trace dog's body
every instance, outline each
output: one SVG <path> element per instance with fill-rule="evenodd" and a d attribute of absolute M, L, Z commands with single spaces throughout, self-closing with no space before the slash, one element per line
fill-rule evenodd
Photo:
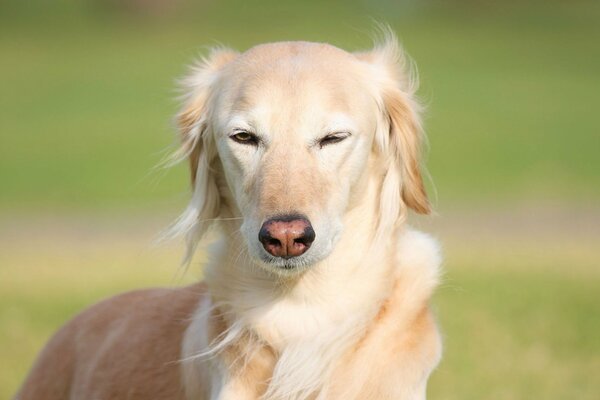
<path fill-rule="evenodd" d="M 211 220 L 218 219 L 225 238 L 206 269 L 204 283 L 183 289 L 142 291 L 120 296 L 91 308 L 63 328 L 47 346 L 17 397 L 21 399 L 209 399 L 213 400 L 354 399 L 424 399 L 427 378 L 439 360 L 442 346 L 427 303 L 437 282 L 439 261 L 436 244 L 426 235 L 407 229 L 403 222 L 407 206 L 423 213 L 429 210 L 419 170 L 420 125 L 400 53 L 393 39 L 369 53 L 351 54 L 328 45 L 305 43 L 282 43 L 259 46 L 242 54 L 220 49 L 194 71 L 187 83 L 189 95 L 179 120 L 184 142 L 182 153 L 191 160 L 194 193 L 191 204 L 173 229 L 188 234 L 190 254 Z"/>

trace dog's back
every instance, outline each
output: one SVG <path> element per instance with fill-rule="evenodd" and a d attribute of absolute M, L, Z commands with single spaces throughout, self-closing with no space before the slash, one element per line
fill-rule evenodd
<path fill-rule="evenodd" d="M 88 309 L 69 322 L 55 335 L 44 349 L 15 399 L 24 400 L 103 399 L 117 398 L 130 399 L 183 399 L 180 374 L 181 340 L 199 301 L 205 291 L 201 283 L 181 289 L 153 289 L 130 292 L 104 301 Z"/>

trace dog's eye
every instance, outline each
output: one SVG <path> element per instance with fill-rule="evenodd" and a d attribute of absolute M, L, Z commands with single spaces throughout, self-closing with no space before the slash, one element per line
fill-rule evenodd
<path fill-rule="evenodd" d="M 343 141 L 344 140 L 350 136 L 350 134 L 346 132 L 339 132 L 337 133 L 333 133 L 326 136 L 322 138 L 318 141 L 319 146 L 322 148 L 325 146 Z"/>
<path fill-rule="evenodd" d="M 249 132 L 245 131 L 237 131 L 230 135 L 231 139 L 237 142 L 243 144 L 252 145 L 256 145 L 260 142 L 257 136 Z"/>

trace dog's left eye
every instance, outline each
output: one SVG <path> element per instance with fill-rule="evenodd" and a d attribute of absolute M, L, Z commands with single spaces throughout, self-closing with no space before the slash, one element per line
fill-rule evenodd
<path fill-rule="evenodd" d="M 242 144 L 253 145 L 258 145 L 259 141 L 258 137 L 255 135 L 249 132 L 245 131 L 238 131 L 229 136 L 231 137 L 230 138 L 235 141 Z"/>
<path fill-rule="evenodd" d="M 350 133 L 344 132 L 336 132 L 338 133 L 333 133 L 326 136 L 322 138 L 318 141 L 319 146 L 322 148 L 325 146 L 343 141 L 344 140 L 350 136 Z"/>

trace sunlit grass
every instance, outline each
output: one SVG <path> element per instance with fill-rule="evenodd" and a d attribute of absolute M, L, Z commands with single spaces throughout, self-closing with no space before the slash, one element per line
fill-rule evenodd
<path fill-rule="evenodd" d="M 600 282 L 597 275 L 572 277 L 566 265 L 556 266 L 548 259 L 547 270 L 538 268 L 528 272 L 526 264 L 507 270 L 494 264 L 494 260 L 482 259 L 477 264 L 465 266 L 448 265 L 447 277 L 435 300 L 445 336 L 445 356 L 439 369 L 433 376 L 430 388 L 431 399 L 525 399 L 531 398 L 560 399 L 570 398 L 595 399 L 600 388 L 596 377 L 600 369 L 600 344 L 595 334 L 600 328 L 598 297 Z"/>
<path fill-rule="evenodd" d="M 598 294 L 600 289 L 599 257 L 593 245 L 596 236 L 581 242 L 557 235 L 546 235 L 543 248 L 534 242 L 511 241 L 509 236 L 464 238 L 455 231 L 442 230 L 439 234 L 445 247 L 445 277 L 433 302 L 444 334 L 445 352 L 441 366 L 433 375 L 430 387 L 431 399 L 515 399 L 538 398 L 561 400 L 566 398 L 595 399 L 600 388 L 600 383 L 596 378 L 600 369 L 600 343 L 595 335 L 600 329 Z M 3 368 L 0 374 L 0 398 L 6 398 L 15 391 L 40 348 L 57 328 L 79 311 L 103 298 L 123 291 L 152 286 L 174 286 L 193 281 L 200 276 L 199 260 L 182 279 L 176 266 L 183 250 L 177 245 L 152 247 L 152 238 L 162 224 L 125 220 L 97 225 L 89 218 L 84 224 L 71 221 L 56 220 L 31 226 L 7 225 L 12 228 L 2 232 L 3 251 L 0 255 L 0 329 L 0 357 L 9 368 Z"/>

